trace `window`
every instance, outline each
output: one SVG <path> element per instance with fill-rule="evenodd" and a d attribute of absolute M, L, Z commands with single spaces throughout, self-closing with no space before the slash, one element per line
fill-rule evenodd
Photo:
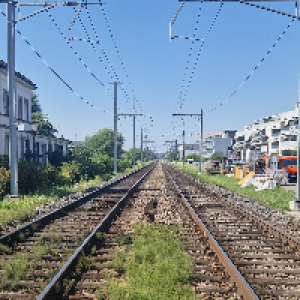
<path fill-rule="evenodd" d="M 29 122 L 29 103 L 28 99 L 24 99 L 24 120 Z"/>
<path fill-rule="evenodd" d="M 9 114 L 9 97 L 8 92 L 9 91 L 3 90 L 3 114 L 8 116 Z"/>
<path fill-rule="evenodd" d="M 21 159 L 24 159 L 24 139 L 25 138 L 21 137 Z"/>
<path fill-rule="evenodd" d="M 18 99 L 18 119 L 22 120 L 23 118 L 23 98 L 19 96 Z"/>
<path fill-rule="evenodd" d="M 5 154 L 8 155 L 9 155 L 9 136 L 7 133 L 5 136 Z"/>

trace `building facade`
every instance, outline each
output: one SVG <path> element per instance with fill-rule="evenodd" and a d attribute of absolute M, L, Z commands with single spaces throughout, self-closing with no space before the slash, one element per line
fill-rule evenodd
<path fill-rule="evenodd" d="M 255 121 L 250 126 L 245 126 L 243 131 L 236 132 L 234 140 L 234 148 L 239 149 L 244 152 L 248 148 L 259 148 L 261 155 L 282 155 L 283 150 L 297 150 L 298 119 L 298 115 L 299 103 L 296 103 L 294 110 L 266 117 Z"/>
<path fill-rule="evenodd" d="M 32 93 L 36 88 L 35 84 L 23 75 L 18 72 L 15 73 L 16 87 L 16 119 L 18 124 L 17 133 L 17 150 L 19 159 L 25 159 L 29 157 L 35 157 L 38 162 L 45 163 L 49 162 L 47 153 L 52 150 L 61 149 L 65 155 L 68 151 L 68 147 L 69 141 L 63 138 L 48 137 L 39 134 L 37 130 L 37 124 L 32 123 L 32 115 L 31 111 L 32 101 Z M 7 64 L 0 59 L 0 155 L 9 155 L 9 103 L 7 73 Z"/>
<path fill-rule="evenodd" d="M 202 153 L 203 157 L 209 158 L 213 153 L 221 153 L 226 156 L 228 149 L 228 148 L 232 146 L 234 136 L 236 132 L 236 130 L 225 130 L 223 134 L 210 136 L 204 139 L 202 146 Z"/>

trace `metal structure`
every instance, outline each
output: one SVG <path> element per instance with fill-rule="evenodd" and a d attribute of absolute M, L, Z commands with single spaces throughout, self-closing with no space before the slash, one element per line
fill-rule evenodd
<path fill-rule="evenodd" d="M 7 52 L 8 74 L 9 108 L 9 155 L 10 177 L 10 195 L 16 197 L 18 196 L 18 167 L 17 144 L 17 133 L 16 110 L 16 104 L 15 94 L 16 89 L 15 82 L 15 24 L 32 16 L 34 16 L 44 11 L 59 5 L 66 6 L 74 6 L 95 5 L 101 5 L 104 3 L 85 3 L 77 1 L 27 1 L 21 2 L 10 0 L 0 0 L 0 3 L 7 3 Z M 18 17 L 18 21 L 16 21 L 15 15 L 16 3 L 18 7 L 23 6 L 43 6 L 43 8 L 22 18 Z"/>
<path fill-rule="evenodd" d="M 133 164 L 135 167 L 135 117 L 138 116 L 143 116 L 143 114 L 140 114 L 131 113 L 127 114 L 118 114 L 118 117 L 122 116 L 127 117 L 125 116 L 133 117 Z"/>
<path fill-rule="evenodd" d="M 260 0 L 254 0 L 250 2 L 242 0 L 223 0 L 223 2 L 234 2 L 241 3 L 271 12 L 282 15 L 290 17 L 294 19 L 300 20 L 299 15 L 299 0 L 268 0 L 264 1 Z M 295 2 L 295 14 L 291 14 L 280 10 L 275 9 L 258 4 L 252 2 Z M 176 36 L 172 37 L 171 31 L 172 27 L 178 16 L 185 2 L 198 2 L 202 1 L 207 2 L 221 2 L 217 0 L 186 0 L 184 1 L 178 1 L 181 2 L 180 6 L 175 15 L 170 23 L 169 27 L 170 41 L 176 37 L 182 38 L 183 37 Z M 299 172 L 300 168 L 300 159 L 297 159 L 297 186 L 296 199 L 298 210 L 300 210 L 300 176 Z M 300 157 L 300 131 L 298 128 L 298 134 L 297 139 L 298 143 L 297 148 L 297 157 Z M 298 98 L 300 103 L 300 78 L 299 76 Z M 298 111 L 298 123 L 300 120 L 300 108 Z M 204 40 L 200 39 L 194 39 L 196 41 L 204 42 Z M 184 38 L 187 39 L 191 39 L 193 38 Z"/>
<path fill-rule="evenodd" d="M 172 114 L 173 116 L 177 116 L 181 117 L 185 116 L 194 117 L 198 117 L 199 123 L 200 136 L 199 153 L 199 171 L 201 174 L 202 168 L 201 169 L 202 159 L 202 152 L 203 134 L 203 109 L 201 109 L 201 113 L 199 114 Z M 185 149 L 185 143 L 184 139 L 185 135 L 185 131 L 183 129 L 183 165 L 184 167 Z"/>

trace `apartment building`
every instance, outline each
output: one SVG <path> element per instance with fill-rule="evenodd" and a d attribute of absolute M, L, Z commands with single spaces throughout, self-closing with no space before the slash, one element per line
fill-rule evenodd
<path fill-rule="evenodd" d="M 298 119 L 298 115 L 299 103 L 296 103 L 294 110 L 262 118 L 253 122 L 250 126 L 245 126 L 243 131 L 236 132 L 234 139 L 234 148 L 242 150 L 253 147 L 260 149 L 261 154 L 266 155 L 282 155 L 282 150 L 297 150 Z"/>
<path fill-rule="evenodd" d="M 203 157 L 209 158 L 213 153 L 221 153 L 226 156 L 228 149 L 228 148 L 232 146 L 234 135 L 235 137 L 236 130 L 225 130 L 223 134 L 208 136 L 208 137 L 204 139 L 202 146 L 202 153 Z"/>
<path fill-rule="evenodd" d="M 17 132 L 17 150 L 19 159 L 25 159 L 31 157 L 35 157 L 38 162 L 47 163 L 48 159 L 47 153 L 52 150 L 61 149 L 66 154 L 68 150 L 69 141 L 63 138 L 50 137 L 41 135 L 37 130 L 37 124 L 32 123 L 31 105 L 32 103 L 32 91 L 36 89 L 36 87 L 34 83 L 19 72 L 15 72 L 16 90 L 16 117 L 18 125 Z M 4 61 L 0 60 L 0 155 L 9 155 L 9 102 L 7 76 L 7 65 Z"/>

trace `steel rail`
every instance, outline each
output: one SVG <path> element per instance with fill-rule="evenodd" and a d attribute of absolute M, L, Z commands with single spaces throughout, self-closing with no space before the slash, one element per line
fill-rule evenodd
<path fill-rule="evenodd" d="M 210 245 L 212 250 L 215 252 L 218 257 L 220 262 L 225 268 L 230 276 L 230 281 L 236 285 L 238 293 L 243 296 L 243 300 L 259 300 L 259 298 L 249 285 L 230 259 L 220 246 L 213 236 L 202 221 L 189 202 L 169 172 L 165 169 L 166 174 L 170 179 L 181 198 L 183 203 L 187 208 L 191 216 L 195 222 L 199 227 L 208 241 Z"/>
<path fill-rule="evenodd" d="M 43 291 L 38 297 L 37 300 L 46 300 L 61 299 L 61 295 L 60 292 L 63 285 L 63 281 L 72 271 L 76 266 L 81 256 L 85 256 L 85 253 L 89 253 L 93 243 L 95 240 L 97 232 L 104 232 L 110 225 L 113 220 L 117 215 L 124 207 L 132 195 L 136 190 L 140 184 L 149 174 L 153 169 L 157 165 L 154 162 L 147 172 L 132 186 L 122 198 L 110 211 L 102 220 L 91 233 L 76 250 L 74 253 L 65 264 Z"/>
<path fill-rule="evenodd" d="M 300 240 L 294 237 L 275 226 L 270 223 L 267 221 L 257 216 L 252 212 L 251 211 L 244 208 L 230 200 L 225 198 L 224 196 L 219 194 L 214 191 L 209 187 L 204 187 L 207 189 L 215 196 L 217 197 L 223 202 L 229 205 L 231 208 L 245 216 L 249 218 L 261 228 L 261 229 L 266 230 L 271 233 L 278 237 L 279 237 L 284 241 L 288 243 L 289 245 L 297 248 L 300 249 Z M 199 186 L 201 186 L 201 185 L 200 181 L 195 178 L 191 176 L 190 178 Z M 187 176 L 187 174 L 183 173 L 180 169 L 180 171 L 183 175 Z"/>
<path fill-rule="evenodd" d="M 59 208 L 54 210 L 47 214 L 33 221 L 28 223 L 17 229 L 7 234 L 0 237 L 0 243 L 7 245 L 13 245 L 21 239 L 19 237 L 20 233 L 26 233 L 26 237 L 29 236 L 40 228 L 44 227 L 52 221 L 65 215 L 69 212 L 75 209 L 85 203 L 98 194 L 119 183 L 123 180 L 134 174 L 147 167 L 147 165 L 135 170 L 130 172 L 120 177 L 115 178 L 112 182 L 109 182 L 99 188 L 93 190 L 87 194 Z"/>

